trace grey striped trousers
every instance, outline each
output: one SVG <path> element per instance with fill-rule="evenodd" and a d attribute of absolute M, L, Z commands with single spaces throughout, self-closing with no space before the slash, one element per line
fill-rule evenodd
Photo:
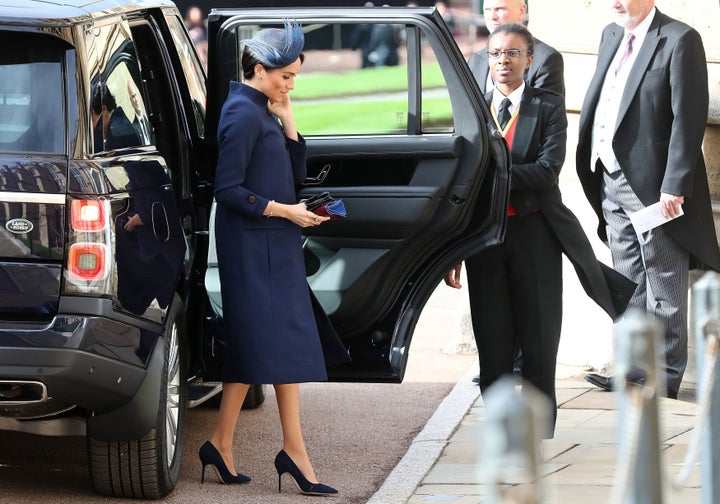
<path fill-rule="evenodd" d="M 687 364 L 687 341 L 688 333 L 687 324 L 688 302 L 689 262 L 688 252 L 667 235 L 662 226 L 643 234 L 642 239 L 637 236 L 628 215 L 644 207 L 629 185 L 621 169 L 611 174 L 603 168 L 603 184 L 602 207 L 614 269 L 639 284 L 628 306 L 645 310 L 657 319 L 662 330 L 660 345 L 664 355 L 665 378 L 668 389 L 678 392 Z M 598 162 L 598 170 L 603 165 Z"/>

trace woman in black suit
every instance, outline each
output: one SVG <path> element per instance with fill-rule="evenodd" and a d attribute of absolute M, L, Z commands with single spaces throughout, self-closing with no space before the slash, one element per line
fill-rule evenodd
<path fill-rule="evenodd" d="M 469 294 L 473 327 L 479 354 L 481 371 L 480 386 L 483 392 L 503 375 L 512 373 L 515 344 L 519 344 L 523 357 L 522 377 L 549 398 L 553 406 L 553 420 L 556 414 L 555 373 L 562 318 L 562 253 L 566 254 L 573 263 L 586 292 L 613 318 L 622 313 L 635 285 L 598 262 L 580 224 L 570 210 L 563 205 L 558 182 L 566 151 L 567 120 L 563 97 L 552 91 L 530 87 L 524 80 L 524 73 L 533 60 L 533 36 L 520 24 L 506 24 L 498 27 L 488 39 L 489 64 L 495 80 L 495 88 L 486 94 L 496 126 L 507 142 L 512 158 L 512 175 L 507 229 L 504 243 L 467 259 Z M 460 264 L 445 277 L 448 285 L 459 287 Z M 553 438 L 554 423 L 544 437 Z"/>

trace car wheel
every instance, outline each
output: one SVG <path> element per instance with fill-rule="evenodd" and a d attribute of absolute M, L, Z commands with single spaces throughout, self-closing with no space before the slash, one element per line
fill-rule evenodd
<path fill-rule="evenodd" d="M 245 398 L 242 408 L 245 409 L 253 409 L 257 408 L 262 405 L 265 399 L 265 393 L 264 389 L 265 385 L 259 384 L 254 384 L 250 386 L 250 387 Z"/>
<path fill-rule="evenodd" d="M 265 384 L 254 384 L 250 386 L 242 406 L 242 409 L 256 409 L 264 403 L 265 399 Z M 221 392 L 210 399 L 204 404 L 212 408 L 219 408 L 222 400 L 222 392 Z"/>
<path fill-rule="evenodd" d="M 181 299 L 176 295 L 171 307 L 164 336 L 164 363 L 159 407 L 154 427 L 142 438 L 130 441 L 114 442 L 97 441 L 88 435 L 90 472 L 93 486 L 97 493 L 117 497 L 142 498 L 160 498 L 170 493 L 178 482 L 186 424 L 187 379 L 186 372 L 186 349 Z"/>

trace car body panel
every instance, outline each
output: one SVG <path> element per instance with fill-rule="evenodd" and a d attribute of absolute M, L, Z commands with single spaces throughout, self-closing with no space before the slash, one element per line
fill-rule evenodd
<path fill-rule="evenodd" d="M 167 370 L 185 365 L 195 381 L 217 380 L 224 345 L 219 278 L 213 248 L 212 213 L 217 121 L 230 81 L 238 76 L 240 41 L 263 26 L 280 26 L 284 18 L 299 19 L 306 31 L 306 72 L 293 95 L 295 115 L 308 147 L 308 177 L 297 192 L 300 200 L 327 190 L 345 202 L 349 218 L 305 230 L 304 247 L 309 282 L 354 360 L 348 365 L 327 370 L 331 380 L 402 382 L 417 317 L 445 272 L 466 257 L 503 240 L 511 167 L 505 142 L 489 123 L 489 111 L 451 33 L 435 10 L 396 8 L 215 9 L 210 15 L 208 78 L 175 4 L 165 0 L 3 0 L 0 13 L 0 429 L 55 435 L 90 435 L 90 448 L 140 439 L 164 426 L 164 407 L 184 407 L 187 379 L 176 387 Z M 368 70 L 383 72 L 382 89 L 343 94 L 359 74 L 334 68 L 352 30 L 363 23 L 403 37 L 396 68 Z M 123 463 L 100 455 L 113 477 L 124 478 Z M 319 96 L 303 95 L 303 79 L 314 80 Z M 159 493 L 171 492 L 177 477 L 165 480 Z M 355 118 L 346 115 L 358 101 L 363 105 Z M 328 56 L 313 77 L 311 66 Z"/>

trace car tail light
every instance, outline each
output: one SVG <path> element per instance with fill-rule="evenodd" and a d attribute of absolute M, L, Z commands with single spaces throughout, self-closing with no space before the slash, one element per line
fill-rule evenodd
<path fill-rule="evenodd" d="M 107 246 L 99 243 L 77 243 L 70 246 L 68 261 L 68 272 L 70 280 L 95 281 L 104 279 L 107 274 L 107 257 L 108 255 Z"/>
<path fill-rule="evenodd" d="M 77 199 L 71 201 L 71 216 L 73 229 L 77 231 L 98 231 L 103 229 L 106 224 L 104 202 L 100 200 L 81 200 Z"/>
<path fill-rule="evenodd" d="M 110 294 L 113 263 L 112 256 L 112 248 L 114 243 L 113 234 L 110 224 L 110 217 L 111 213 L 109 200 L 100 198 L 93 199 L 68 197 L 69 219 L 67 261 L 65 266 L 64 283 L 64 293 L 94 295 L 98 296 Z"/>

